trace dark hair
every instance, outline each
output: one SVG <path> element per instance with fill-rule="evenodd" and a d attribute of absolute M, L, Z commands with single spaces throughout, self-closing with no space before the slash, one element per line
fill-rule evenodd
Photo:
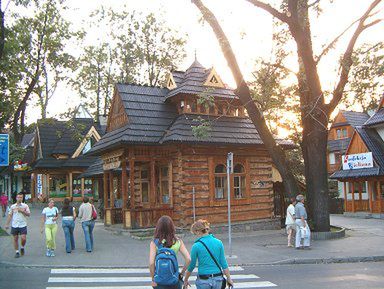
<path fill-rule="evenodd" d="M 296 198 L 295 197 L 291 197 L 293 198 L 290 198 L 290 201 L 292 204 L 296 202 Z"/>
<path fill-rule="evenodd" d="M 23 194 L 23 193 L 20 192 L 15 195 L 25 196 Z"/>
<path fill-rule="evenodd" d="M 70 200 L 67 198 L 66 197 L 63 201 L 63 208 L 68 208 L 70 204 Z"/>
<path fill-rule="evenodd" d="M 83 197 L 83 202 L 86 203 L 90 202 L 89 201 L 89 198 L 86 196 Z"/>
<path fill-rule="evenodd" d="M 154 235 L 154 238 L 159 240 L 165 247 L 170 247 L 175 244 L 176 240 L 177 240 L 176 235 L 175 227 L 173 221 L 170 217 L 165 215 L 165 216 L 160 217 L 157 223 L 156 228 Z"/>

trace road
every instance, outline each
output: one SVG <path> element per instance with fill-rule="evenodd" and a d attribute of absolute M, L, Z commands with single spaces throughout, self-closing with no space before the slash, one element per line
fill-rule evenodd
<path fill-rule="evenodd" d="M 273 266 L 237 267 L 233 268 L 232 273 L 236 283 L 235 288 L 243 289 L 252 288 L 316 289 L 331 288 L 344 289 L 359 289 L 384 288 L 384 262 L 371 263 L 330 264 L 308 265 L 278 265 Z M 31 289 L 82 289 L 86 288 L 111 289 L 151 289 L 148 285 L 148 275 L 146 269 L 88 269 L 73 268 L 61 269 L 9 267 L 0 267 L 0 289 L 18 289 L 22 288 Z"/>

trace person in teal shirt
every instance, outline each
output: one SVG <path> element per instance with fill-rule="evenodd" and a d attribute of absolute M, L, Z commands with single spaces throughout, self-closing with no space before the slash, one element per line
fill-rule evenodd
<path fill-rule="evenodd" d="M 196 262 L 198 262 L 198 277 L 196 281 L 196 285 L 197 289 L 221 289 L 224 273 L 227 278 L 227 285 L 232 286 L 234 284 L 231 278 L 224 252 L 224 247 L 222 241 L 216 238 L 211 234 L 209 233 L 210 229 L 209 224 L 206 220 L 198 220 L 191 226 L 191 232 L 198 237 L 191 249 L 191 262 L 188 267 L 185 277 L 184 284 L 184 288 L 188 288 L 190 285 L 188 281 L 191 274 L 196 266 Z M 207 249 L 208 248 L 216 261 L 214 261 Z"/>

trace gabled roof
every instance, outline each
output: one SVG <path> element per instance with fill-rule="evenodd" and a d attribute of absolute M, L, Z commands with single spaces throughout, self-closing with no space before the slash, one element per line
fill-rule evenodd
<path fill-rule="evenodd" d="M 82 142 L 84 137 L 93 125 L 102 134 L 103 129 L 91 119 L 87 118 L 79 118 L 68 121 L 61 121 L 54 119 L 49 119 L 42 121 L 38 121 L 37 127 L 38 133 L 38 141 L 39 139 L 42 154 L 41 158 L 36 160 L 33 164 L 33 168 L 52 168 L 75 167 L 87 167 L 95 161 L 94 157 L 86 156 L 80 156 L 76 158 L 70 158 Z M 67 155 L 69 159 L 56 159 L 53 155 Z"/>
<path fill-rule="evenodd" d="M 369 119 L 369 115 L 367 113 L 363 112 L 349 111 L 342 110 L 340 111 L 345 118 L 346 119 L 346 123 L 343 123 L 343 125 L 351 125 L 352 127 L 361 126 Z M 331 126 L 333 127 L 337 127 L 337 125 L 339 124 L 335 123 Z"/>
<path fill-rule="evenodd" d="M 32 146 L 33 146 L 34 136 L 35 138 L 35 133 L 29 133 L 31 134 L 26 134 L 24 135 L 20 145 L 22 146 L 20 147 L 26 148 Z"/>
<path fill-rule="evenodd" d="M 200 94 L 209 90 L 209 94 L 216 97 L 233 99 L 237 97 L 232 89 L 212 86 L 207 86 L 206 83 L 207 79 L 210 74 L 212 69 L 207 69 L 202 66 L 196 59 L 189 68 L 185 72 L 181 71 L 173 71 L 172 76 L 176 83 L 176 88 L 171 90 L 167 94 L 166 99 L 168 99 L 179 94 L 184 94 L 195 95 Z"/>
<path fill-rule="evenodd" d="M 384 123 L 384 108 L 381 108 L 367 120 L 364 125 L 367 126 L 374 126 L 379 124 Z"/>
<path fill-rule="evenodd" d="M 353 178 L 361 177 L 378 176 L 384 176 L 384 142 L 379 135 L 376 130 L 371 128 L 365 127 L 355 127 L 355 134 L 357 133 L 361 138 L 368 149 L 372 154 L 374 160 L 376 164 L 376 166 L 372 168 L 353 170 L 341 170 L 334 173 L 330 178 L 334 179 Z"/>

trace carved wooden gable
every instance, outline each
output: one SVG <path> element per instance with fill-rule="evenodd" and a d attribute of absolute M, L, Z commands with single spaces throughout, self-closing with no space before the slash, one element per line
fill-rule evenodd
<path fill-rule="evenodd" d="M 206 86 L 216 87 L 221 88 L 225 88 L 224 84 L 221 79 L 219 75 L 217 73 L 214 68 L 212 68 L 204 84 Z"/>
<path fill-rule="evenodd" d="M 128 124 L 128 117 L 125 110 L 124 105 L 120 96 L 118 92 L 116 90 L 111 105 L 111 110 L 110 110 L 108 119 L 107 132 L 109 132 L 117 129 L 122 127 L 127 124 Z"/>
<path fill-rule="evenodd" d="M 177 86 L 172 74 L 173 73 L 169 73 L 166 81 L 166 87 L 170 90 L 175 89 Z"/>

